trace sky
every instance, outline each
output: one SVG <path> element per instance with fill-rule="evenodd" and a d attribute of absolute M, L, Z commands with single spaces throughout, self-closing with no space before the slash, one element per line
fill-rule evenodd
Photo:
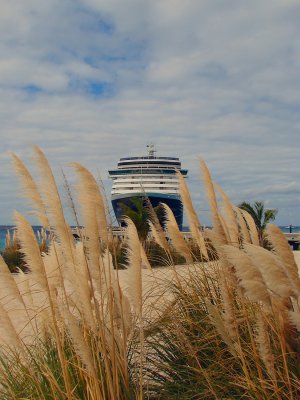
<path fill-rule="evenodd" d="M 199 159 L 205 159 L 213 178 L 227 193 L 233 202 L 263 200 L 267 208 L 278 208 L 277 225 L 300 224 L 300 166 L 299 162 L 300 96 L 300 0 L 184 0 L 1 0 L 0 13 L 0 224 L 12 223 L 13 209 L 27 213 L 11 163 L 10 152 L 18 154 L 33 173 L 32 144 L 40 146 L 48 157 L 60 186 L 62 182 L 61 169 L 65 171 L 72 185 L 75 176 L 69 165 L 73 160 L 81 163 L 102 179 L 109 196 L 111 185 L 106 170 L 115 167 L 119 157 L 146 154 L 146 144 L 155 143 L 159 156 L 180 157 L 183 167 L 189 169 L 188 185 L 201 222 L 208 224 L 208 213 L 199 168 Z"/>

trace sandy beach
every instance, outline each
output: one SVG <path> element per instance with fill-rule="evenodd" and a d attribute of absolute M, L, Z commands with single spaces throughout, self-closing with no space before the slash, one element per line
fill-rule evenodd
<path fill-rule="evenodd" d="M 203 268 L 205 267 L 207 273 L 212 268 L 214 263 L 208 263 L 204 264 L 198 263 L 190 265 L 180 265 L 173 267 L 166 267 L 156 268 L 151 271 L 143 268 L 142 273 L 144 306 L 144 311 L 147 318 L 151 319 L 159 317 L 164 309 L 173 299 L 173 286 L 179 280 L 182 285 L 188 285 L 191 277 L 199 275 L 203 272 Z M 120 286 L 130 299 L 133 295 L 132 280 L 130 276 L 130 270 L 118 270 Z M 300 251 L 294 251 L 293 253 L 300 273 Z"/>
<path fill-rule="evenodd" d="M 212 272 L 217 263 L 212 262 L 208 263 L 198 263 L 187 265 L 180 265 L 172 267 L 162 267 L 151 270 L 146 269 L 142 269 L 143 312 L 145 323 L 153 321 L 159 318 L 172 303 L 174 299 L 174 287 L 179 284 L 183 286 L 188 286 L 193 278 L 199 277 L 203 274 Z M 26 325 L 26 319 L 15 300 L 11 297 L 11 293 L 7 293 L 7 299 L 5 307 L 9 314 L 13 314 L 13 320 L 16 325 L 17 331 L 22 332 L 22 338 L 30 336 L 30 327 Z M 133 272 L 129 269 L 116 272 L 121 288 L 129 299 L 134 308 L 135 298 Z M 36 306 L 46 303 L 45 296 L 41 294 L 40 290 L 34 290 L 35 284 L 31 284 L 32 288 L 31 299 L 25 299 Z M 25 277 L 24 275 L 15 274 L 14 276 L 22 292 L 25 290 L 23 281 Z M 300 251 L 293 252 L 297 264 L 300 272 Z M 5 287 L 1 290 L 5 293 Z M 70 295 L 72 291 L 70 287 Z"/>
<path fill-rule="evenodd" d="M 300 275 L 300 251 L 295 251 L 293 252 L 295 259 L 295 260 L 298 266 L 299 273 Z"/>

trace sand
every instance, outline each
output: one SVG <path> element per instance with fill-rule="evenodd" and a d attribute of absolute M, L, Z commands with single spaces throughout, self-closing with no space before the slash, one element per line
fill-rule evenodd
<path fill-rule="evenodd" d="M 211 262 L 203 264 L 197 263 L 190 265 L 183 265 L 172 267 L 166 267 L 156 268 L 151 271 L 144 269 L 142 271 L 142 279 L 143 283 L 142 287 L 144 300 L 143 311 L 145 322 L 151 322 L 162 316 L 166 308 L 172 307 L 175 296 L 174 293 L 174 287 L 179 284 L 187 287 L 191 281 L 191 277 L 200 277 L 204 274 L 211 274 L 216 264 Z M 17 331 L 21 333 L 22 338 L 27 340 L 30 336 L 31 328 L 28 324 L 26 316 L 17 303 L 12 293 L 6 293 L 0 284 L 1 291 L 6 298 L 4 306 L 8 314 L 12 315 L 12 320 Z M 29 309 L 34 308 L 33 304 L 42 306 L 47 303 L 45 296 L 40 290 L 34 291 L 30 294 L 22 282 L 26 276 L 15 275 L 14 277 L 19 283 L 21 291 L 26 293 L 25 300 L 28 305 Z M 132 276 L 132 271 L 127 270 L 118 271 L 120 285 L 126 294 L 130 298 L 133 308 L 135 299 L 134 292 L 134 280 Z M 300 272 L 300 251 L 295 251 L 294 255 Z M 39 311 L 39 319 L 46 319 L 50 317 L 45 310 L 44 316 Z M 3 333 L 0 326 L 0 345 L 2 342 L 2 337 Z"/>
<path fill-rule="evenodd" d="M 174 284 L 179 282 L 183 285 L 189 285 L 190 276 L 201 275 L 204 267 L 207 271 L 213 268 L 214 263 L 207 263 L 205 264 L 182 265 L 173 267 L 166 267 L 156 268 L 151 271 L 144 269 L 142 271 L 144 305 L 145 316 L 146 314 L 149 319 L 158 318 L 166 307 L 171 304 L 174 298 Z M 119 271 L 119 279 L 120 285 L 130 299 L 133 299 L 133 291 L 132 284 L 133 280 L 131 279 L 129 270 Z M 295 251 L 293 252 L 299 271 L 300 276 L 300 251 Z"/>
<path fill-rule="evenodd" d="M 156 268 L 151 271 L 144 269 L 142 270 L 143 294 L 144 305 L 143 310 L 146 319 L 152 320 L 160 317 L 163 311 L 171 304 L 174 299 L 174 285 L 179 284 L 184 286 L 189 284 L 191 276 L 200 275 L 203 271 L 204 266 L 208 267 L 209 263 L 203 264 L 196 263 L 192 265 L 181 265 L 173 267 L 164 267 Z M 120 286 L 133 303 L 134 301 L 134 289 L 132 286 L 133 281 L 130 270 L 118 270 Z"/>
<path fill-rule="evenodd" d="M 298 266 L 299 273 L 300 275 L 300 251 L 295 251 L 293 252 L 294 256 L 294 257 Z"/>

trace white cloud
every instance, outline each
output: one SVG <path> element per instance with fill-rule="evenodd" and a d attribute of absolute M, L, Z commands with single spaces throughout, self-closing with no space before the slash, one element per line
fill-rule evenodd
<path fill-rule="evenodd" d="M 193 0 L 158 0 L 142 2 L 138 0 L 72 0 L 42 2 L 35 0 L 10 2 L 4 0 L 1 5 L 0 24 L 0 144 L 0 165 L 1 173 L 0 210 L 4 223 L 9 222 L 12 208 L 22 208 L 6 151 L 15 151 L 29 162 L 30 146 L 35 142 L 44 149 L 59 177 L 61 167 L 75 160 L 83 163 L 95 172 L 100 171 L 109 190 L 106 170 L 115 165 L 119 157 L 143 152 L 148 141 L 156 142 L 160 154 L 179 155 L 184 166 L 190 169 L 189 184 L 198 210 L 205 209 L 204 197 L 198 179 L 198 155 L 206 160 L 216 181 L 222 185 L 235 202 L 261 199 L 267 201 L 268 206 L 280 208 L 278 223 L 300 224 L 299 209 L 299 113 L 300 105 L 299 84 L 299 25 L 300 7 L 298 1 L 264 1 L 240 2 L 235 0 L 214 2 Z"/>

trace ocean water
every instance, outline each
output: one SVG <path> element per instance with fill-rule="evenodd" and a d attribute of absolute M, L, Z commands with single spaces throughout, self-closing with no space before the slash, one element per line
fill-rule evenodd
<path fill-rule="evenodd" d="M 14 229 L 14 227 L 13 226 L 1 225 L 0 226 L 0 251 L 2 251 L 5 247 L 5 242 L 6 236 L 8 231 L 12 233 L 13 233 Z M 34 233 L 37 235 L 37 232 L 41 230 L 41 226 L 33 226 Z"/>
<path fill-rule="evenodd" d="M 12 232 L 14 228 L 13 226 L 0 225 L 0 251 L 2 251 L 5 247 L 5 240 L 7 232 L 10 231 Z M 288 233 L 289 231 L 289 226 L 280 226 L 280 228 L 284 233 Z M 300 234 L 300 226 L 293 226 L 292 228 L 292 232 L 296 233 L 299 232 Z M 33 230 L 37 235 L 37 231 L 41 230 L 41 227 L 39 226 L 33 226 Z"/>
<path fill-rule="evenodd" d="M 285 233 L 289 233 L 290 231 L 290 226 L 280 226 L 280 229 Z M 292 233 L 300 233 L 300 226 L 292 226 Z"/>

